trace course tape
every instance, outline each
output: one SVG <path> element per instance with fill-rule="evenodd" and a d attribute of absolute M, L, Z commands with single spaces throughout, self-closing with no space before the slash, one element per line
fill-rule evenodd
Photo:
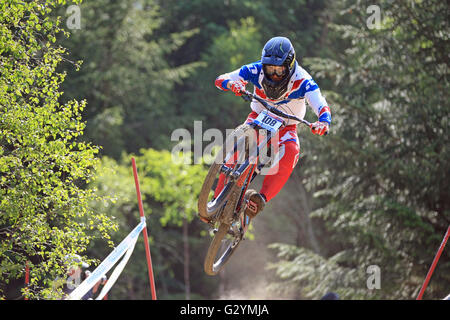
<path fill-rule="evenodd" d="M 140 233 L 146 226 L 145 218 L 141 218 L 141 221 L 120 244 L 116 247 L 94 271 L 69 295 L 68 300 L 80 300 L 117 262 L 125 253 L 126 255 L 119 265 L 116 268 L 118 272 L 114 271 L 101 293 L 104 296 L 117 279 L 132 253 Z M 108 290 L 104 289 L 108 286 Z"/>
<path fill-rule="evenodd" d="M 102 300 L 104 297 L 115 283 L 117 279 L 120 275 L 128 261 L 134 249 L 137 239 L 137 237 L 133 244 L 129 247 L 120 263 L 117 265 L 107 282 L 100 293 L 96 299 L 97 300 Z"/>

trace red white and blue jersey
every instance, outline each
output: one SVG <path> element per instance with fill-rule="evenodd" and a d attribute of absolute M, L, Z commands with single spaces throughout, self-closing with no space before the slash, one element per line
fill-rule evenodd
<path fill-rule="evenodd" d="M 286 92 L 277 100 L 272 100 L 267 97 L 262 86 L 264 75 L 261 61 L 249 64 L 245 65 L 238 69 L 229 73 L 223 74 L 216 78 L 215 83 L 216 87 L 221 90 L 228 91 L 227 86 L 228 81 L 244 80 L 250 82 L 254 85 L 254 94 L 265 100 L 271 105 L 288 114 L 291 114 L 301 119 L 304 118 L 306 111 L 305 99 L 318 117 L 319 121 L 331 123 L 331 112 L 326 100 L 322 95 L 318 86 L 309 74 L 295 61 L 295 69 L 288 84 Z M 253 100 L 250 106 L 252 110 L 258 113 L 265 109 L 259 102 Z M 296 124 L 299 122 L 291 119 L 285 119 L 287 125 Z"/>

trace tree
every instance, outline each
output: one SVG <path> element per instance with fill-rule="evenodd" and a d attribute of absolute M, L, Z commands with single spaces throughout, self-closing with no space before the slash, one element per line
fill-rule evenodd
<path fill-rule="evenodd" d="M 199 29 L 199 31 L 167 58 L 173 63 L 188 63 L 201 60 L 205 64 L 183 82 L 175 86 L 178 122 L 191 129 L 193 121 L 206 119 L 209 128 L 229 129 L 234 128 L 243 120 L 250 110 L 247 104 L 243 104 L 233 95 L 221 93 L 214 85 L 215 78 L 222 73 L 233 71 L 245 64 L 260 60 L 263 44 L 272 37 L 280 35 L 287 36 L 293 41 L 297 56 L 301 60 L 305 54 L 316 54 L 320 49 L 321 24 L 327 17 L 322 17 L 325 6 L 323 1 L 307 1 L 303 0 L 286 2 L 262 1 L 233 1 L 201 0 L 182 2 L 170 1 L 159 1 L 162 14 L 165 18 L 162 25 L 164 30 L 171 32 L 179 32 L 186 29 Z M 227 116 L 223 117 L 223 110 L 227 111 Z"/>
<path fill-rule="evenodd" d="M 100 0 L 81 4 L 81 29 L 76 31 L 64 43 L 71 51 L 70 58 L 76 60 L 81 59 L 85 62 L 79 72 L 71 71 L 71 76 L 64 85 L 65 97 L 70 98 L 84 97 L 89 102 L 83 117 L 87 120 L 87 135 L 93 142 L 102 146 L 102 154 L 111 156 L 118 160 L 122 151 L 137 152 L 141 148 L 163 148 L 168 146 L 171 131 L 178 127 L 177 116 L 177 107 L 174 101 L 173 87 L 193 72 L 201 63 L 194 61 L 184 64 L 170 64 L 167 57 L 198 31 L 194 29 L 186 29 L 176 33 L 168 33 L 160 29 L 165 17 L 161 16 L 159 7 L 154 0 L 132 0 L 122 1 Z"/>
<path fill-rule="evenodd" d="M 203 256 L 208 241 L 201 241 L 203 223 L 196 219 L 197 198 L 206 172 L 201 164 L 193 165 L 178 162 L 168 150 L 141 149 L 140 155 L 135 156 L 145 213 L 150 237 L 153 266 L 159 299 L 201 297 L 209 295 L 214 286 L 202 286 L 205 282 L 202 268 Z M 114 242 L 120 242 L 137 223 L 139 215 L 130 161 L 131 156 L 124 153 L 120 163 L 108 157 L 103 157 L 98 179 L 92 184 L 100 196 L 111 196 L 115 201 L 107 206 L 99 202 L 93 204 L 96 211 L 116 217 L 121 229 L 113 236 Z M 139 239 L 128 266 L 127 267 L 111 292 L 111 298 L 145 299 L 149 296 L 144 247 Z M 105 257 L 108 253 L 98 244 L 89 249 L 98 258 Z M 192 277 L 196 282 L 189 282 Z"/>
<path fill-rule="evenodd" d="M 308 188 L 315 193 L 314 205 L 316 222 L 327 230 L 321 236 L 324 255 L 330 262 L 339 256 L 337 267 L 344 267 L 356 273 L 373 265 L 381 267 L 381 290 L 360 292 L 356 297 L 369 298 L 411 299 L 416 297 L 430 264 L 450 221 L 450 202 L 445 190 L 449 189 L 449 163 L 441 160 L 449 157 L 449 138 L 445 133 L 448 127 L 448 58 L 445 54 L 447 40 L 442 30 L 448 30 L 448 7 L 440 1 L 404 2 L 380 1 L 379 6 L 381 14 L 379 24 L 374 28 L 368 24 L 367 8 L 371 5 L 370 1 L 347 1 L 342 11 L 348 23 L 331 25 L 330 42 L 349 46 L 331 59 L 310 59 L 306 61 L 317 74 L 333 80 L 332 97 L 333 122 L 331 135 L 311 145 L 314 154 L 327 155 L 312 159 L 308 167 Z M 429 297 L 440 298 L 445 296 L 448 284 L 448 253 L 442 259 L 427 292 Z M 350 291 L 365 289 L 365 282 L 361 282 L 361 277 L 357 277 L 342 287 L 333 287 L 343 295 L 352 296 Z"/>
<path fill-rule="evenodd" d="M 223 33 L 215 38 L 203 54 L 202 59 L 205 63 L 205 67 L 200 69 L 185 86 L 185 90 L 179 95 L 185 100 L 182 115 L 187 127 L 191 127 L 194 120 L 206 120 L 204 125 L 205 129 L 212 128 L 219 128 L 224 134 L 226 129 L 233 129 L 243 122 L 250 111 L 248 104 L 237 98 L 234 94 L 221 92 L 214 85 L 215 78 L 221 74 L 235 70 L 245 64 L 255 61 L 259 59 L 261 43 L 257 28 L 253 17 L 249 17 L 238 22 L 230 22 L 229 31 Z M 198 90 L 197 83 L 205 83 L 200 93 Z"/>
<path fill-rule="evenodd" d="M 0 116 L 0 189 L 0 294 L 7 298 L 17 298 L 16 279 L 23 279 L 27 260 L 30 267 L 30 287 L 21 290 L 25 296 L 35 298 L 54 298 L 59 296 L 52 289 L 52 282 L 56 277 L 65 275 L 64 256 L 74 253 L 83 253 L 92 239 L 101 236 L 108 239 L 108 233 L 115 228 L 112 220 L 91 210 L 88 203 L 96 198 L 94 191 L 84 188 L 86 184 L 94 179 L 98 147 L 80 141 L 85 126 L 81 119 L 81 113 L 85 106 L 85 101 L 72 100 L 63 104 L 58 101 L 62 94 L 60 87 L 65 78 L 66 73 L 55 71 L 66 51 L 56 43 L 56 36 L 64 32 L 61 28 L 61 19 L 50 19 L 50 14 L 58 4 L 65 4 L 65 1 L 48 1 L 39 2 L 3 1 L 0 5 Z"/>

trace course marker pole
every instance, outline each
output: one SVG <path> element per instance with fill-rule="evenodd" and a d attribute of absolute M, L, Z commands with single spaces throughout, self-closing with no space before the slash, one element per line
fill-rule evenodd
<path fill-rule="evenodd" d="M 449 226 L 442 242 L 437 252 L 423 284 L 418 296 L 416 300 L 421 300 L 424 292 L 428 284 L 432 274 L 433 273 L 437 263 L 444 248 L 449 237 L 450 233 L 450 226 Z"/>
<path fill-rule="evenodd" d="M 26 261 L 25 276 L 25 281 L 26 291 L 28 291 L 29 281 L 29 261 Z M 27 296 L 26 298 L 25 296 L 24 300 L 28 300 Z"/>
<path fill-rule="evenodd" d="M 149 281 L 151 286 L 152 300 L 156 300 L 156 292 L 155 288 L 153 271 L 149 244 L 147 230 L 146 225 L 141 232 L 143 232 L 145 248 L 148 268 Z M 141 218 L 145 219 L 140 189 L 138 176 L 135 159 L 136 158 L 132 157 L 132 163 L 136 189 L 137 195 L 140 214 Z"/>

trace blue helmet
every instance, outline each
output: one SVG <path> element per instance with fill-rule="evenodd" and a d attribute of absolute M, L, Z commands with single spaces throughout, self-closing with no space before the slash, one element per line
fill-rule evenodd
<path fill-rule="evenodd" d="M 289 80 L 293 73 L 295 68 L 295 51 L 293 46 L 289 39 L 285 37 L 273 37 L 265 45 L 262 51 L 261 61 L 263 66 L 264 76 L 262 84 L 267 97 L 273 100 L 279 99 L 286 91 Z M 267 65 L 276 66 L 285 66 L 284 71 L 277 79 L 274 79 L 273 74 L 269 74 L 267 70 Z"/>

